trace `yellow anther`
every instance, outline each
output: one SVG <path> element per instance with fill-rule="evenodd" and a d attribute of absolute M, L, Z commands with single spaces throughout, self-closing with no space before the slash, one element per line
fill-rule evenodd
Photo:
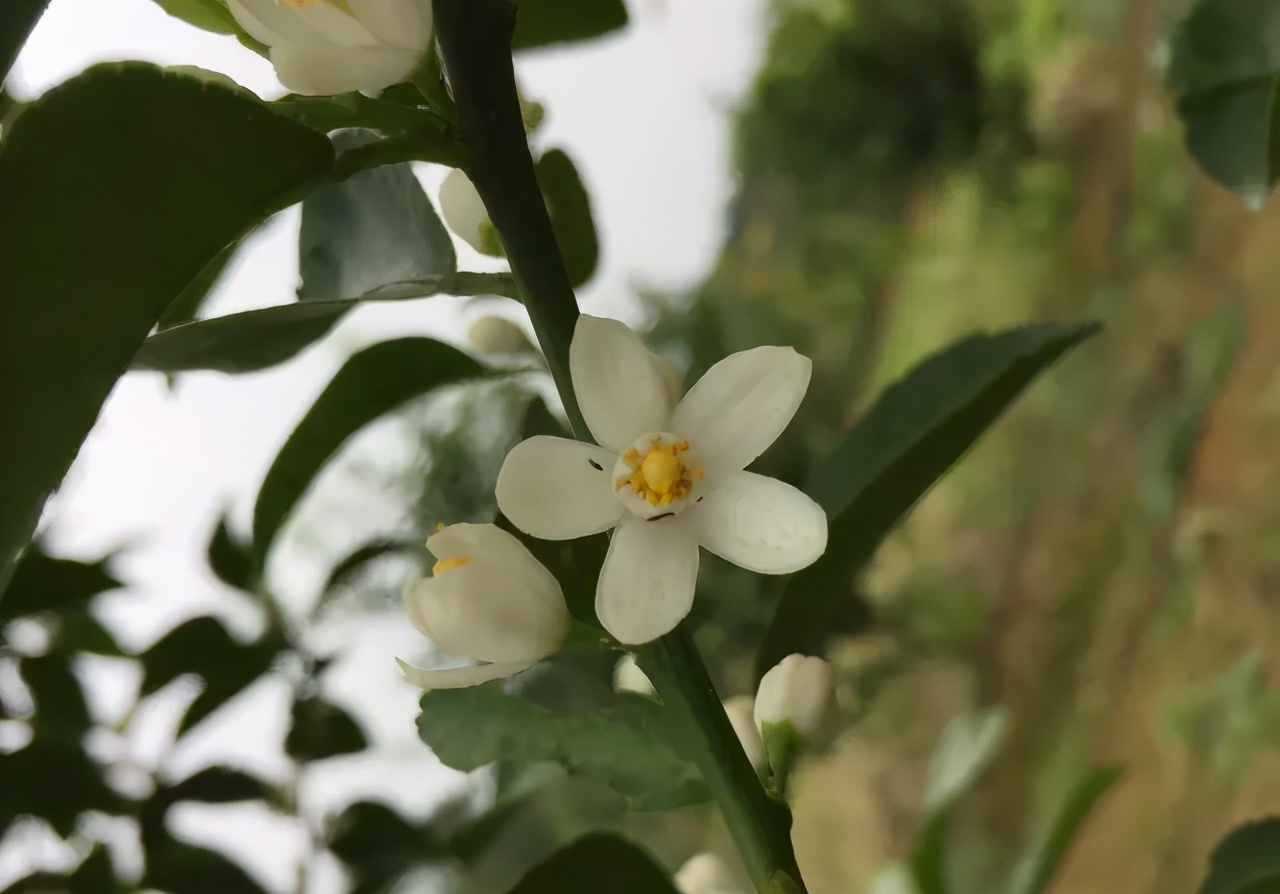
<path fill-rule="evenodd" d="M 435 529 L 437 533 L 444 530 L 446 526 L 443 521 L 437 521 Z"/>
<path fill-rule="evenodd" d="M 471 561 L 471 557 L 466 555 L 461 555 L 438 560 L 432 567 L 433 574 L 437 574 L 460 567 L 464 566 Z"/>

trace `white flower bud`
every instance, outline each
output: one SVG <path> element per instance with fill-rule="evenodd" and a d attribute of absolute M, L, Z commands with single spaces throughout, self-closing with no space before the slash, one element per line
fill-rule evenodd
<path fill-rule="evenodd" d="M 489 315 L 478 318 L 469 327 L 468 336 L 472 343 L 482 352 L 494 354 L 520 354 L 533 351 L 533 347 L 523 331 L 514 323 L 501 317 Z"/>
<path fill-rule="evenodd" d="M 639 667 L 634 656 L 627 654 L 617 662 L 613 675 L 613 687 L 616 692 L 631 692 L 649 696 L 656 695 L 656 689 L 648 677 Z"/>
<path fill-rule="evenodd" d="M 755 702 L 755 718 L 758 726 L 763 732 L 767 725 L 789 721 L 800 738 L 810 738 L 818 731 L 831 704 L 833 696 L 833 674 L 831 666 L 821 658 L 791 654 L 765 674 L 760 683 Z"/>
<path fill-rule="evenodd" d="M 409 78 L 432 41 L 432 0 L 226 0 L 229 11 L 248 35 L 268 47 L 270 59 L 282 84 L 297 93 L 309 95 L 329 95 L 358 91 L 375 93 Z"/>
<path fill-rule="evenodd" d="M 730 865 L 716 853 L 704 852 L 695 855 L 683 864 L 674 877 L 676 886 L 682 894 L 743 894 L 745 888 Z"/>
<path fill-rule="evenodd" d="M 422 670 L 399 661 L 408 681 L 425 689 L 465 687 L 514 674 L 558 650 L 568 634 L 570 619 L 558 581 L 515 537 L 491 524 L 456 524 L 439 531 L 427 541 L 427 548 L 438 558 L 431 576 L 406 587 L 403 599 L 412 623 L 445 652 L 483 662 L 477 666 L 439 670 Z"/>
<path fill-rule="evenodd" d="M 749 695 L 738 695 L 724 701 L 723 707 L 744 750 L 752 766 L 759 770 L 768 766 L 763 743 L 754 718 L 754 699 Z"/>
<path fill-rule="evenodd" d="M 470 245 L 477 251 L 491 256 L 500 257 L 504 255 L 504 251 L 481 198 L 473 183 L 463 171 L 455 169 L 446 176 L 440 187 L 439 196 L 440 211 L 445 223 L 451 231 Z"/>

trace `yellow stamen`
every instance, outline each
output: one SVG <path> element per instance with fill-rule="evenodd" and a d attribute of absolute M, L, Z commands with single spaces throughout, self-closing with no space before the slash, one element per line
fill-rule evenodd
<path fill-rule="evenodd" d="M 687 440 L 669 441 L 656 436 L 644 451 L 633 446 L 622 454 L 621 459 L 630 468 L 630 472 L 617 476 L 614 485 L 616 492 L 629 487 L 632 493 L 641 497 L 652 507 L 668 506 L 686 496 L 692 488 L 695 480 L 702 480 L 702 470 L 682 455 L 691 448 Z"/>
<path fill-rule="evenodd" d="M 439 532 L 444 530 L 446 526 L 443 521 L 437 521 L 435 531 Z"/>
<path fill-rule="evenodd" d="M 451 557 L 438 560 L 433 566 L 433 574 L 437 574 L 460 567 L 464 566 L 471 561 L 471 557 L 467 555 Z"/>

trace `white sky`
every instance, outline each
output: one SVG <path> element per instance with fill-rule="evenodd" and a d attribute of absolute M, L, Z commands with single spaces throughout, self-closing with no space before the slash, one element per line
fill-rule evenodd
<path fill-rule="evenodd" d="M 127 546 L 115 569 L 131 586 L 108 600 L 104 615 L 127 645 L 144 646 L 183 618 L 217 612 L 242 631 L 253 632 L 253 616 L 203 570 L 203 551 L 218 512 L 229 506 L 240 529 L 247 529 L 255 490 L 270 460 L 302 413 L 351 351 L 384 338 L 425 333 L 462 343 L 465 325 L 477 312 L 458 299 L 441 299 L 368 308 L 350 316 L 328 339 L 285 366 L 250 376 L 186 374 L 172 392 L 159 374 L 132 374 L 118 385 L 46 518 L 55 549 L 85 557 Z M 537 142 L 565 148 L 576 163 L 590 193 L 602 244 L 601 268 L 579 297 L 585 311 L 637 321 L 641 315 L 633 297 L 637 286 L 674 290 L 694 285 L 709 270 L 723 236 L 724 212 L 732 190 L 728 118 L 759 61 L 764 17 L 764 0 L 630 0 L 632 23 L 624 33 L 591 44 L 524 56 L 517 63 L 523 91 L 549 111 Z M 423 814 L 448 786 L 452 776 L 431 761 L 413 734 L 417 694 L 399 680 L 390 656 L 421 654 L 422 642 L 399 615 L 353 623 L 340 634 L 347 654 L 326 680 L 335 699 L 355 710 L 382 746 L 380 763 L 339 760 L 315 769 L 307 784 L 311 808 L 318 816 L 361 796 L 379 795 Z M 8 86 L 21 99 L 36 95 L 98 61 L 129 59 L 197 66 L 225 73 L 268 99 L 283 93 L 268 63 L 231 39 L 208 34 L 168 17 L 150 0 L 54 0 L 15 65 Z M 229 759 L 277 780 L 285 768 L 283 754 L 242 733 L 251 728 L 264 738 L 279 737 L 288 712 L 285 688 L 268 686 L 211 723 L 209 733 L 170 763 L 178 776 L 218 759 Z M 296 285 L 296 208 L 267 228 L 215 298 L 215 314 L 289 301 Z M 270 819 L 235 813 L 235 822 L 200 820 L 197 808 L 193 824 L 247 860 L 261 879 L 280 891 L 292 886 L 294 867 L 282 854 L 301 852 L 302 835 L 289 829 L 263 836 Z M 304 568 L 280 585 L 301 600 L 328 569 Z M 110 745 L 136 754 L 156 738 L 141 729 L 132 742 Z M 481 259 L 460 244 L 460 263 L 476 270 Z M 435 185 L 444 172 L 423 169 L 423 182 Z"/>

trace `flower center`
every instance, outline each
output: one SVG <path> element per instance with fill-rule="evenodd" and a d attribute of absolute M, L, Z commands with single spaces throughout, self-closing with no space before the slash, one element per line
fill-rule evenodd
<path fill-rule="evenodd" d="M 636 514 L 649 518 L 680 511 L 688 502 L 688 498 L 705 474 L 692 455 L 688 441 L 671 433 L 657 432 L 643 435 L 621 455 L 614 469 L 614 488 L 620 499 Z"/>
<path fill-rule="evenodd" d="M 461 555 L 438 560 L 432 567 L 433 574 L 437 575 L 443 572 L 467 565 L 471 561 L 471 557 L 467 555 Z"/>

